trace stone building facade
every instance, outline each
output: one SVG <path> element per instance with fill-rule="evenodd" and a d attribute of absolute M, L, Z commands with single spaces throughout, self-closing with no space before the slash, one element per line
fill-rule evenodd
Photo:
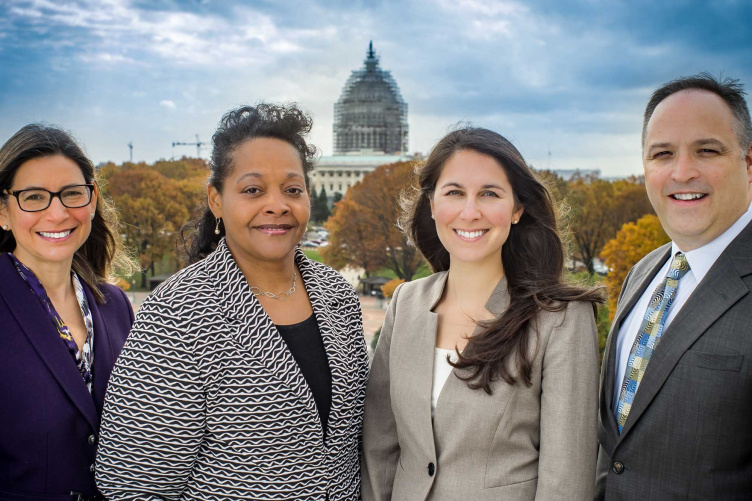
<path fill-rule="evenodd" d="M 334 155 L 321 158 L 312 174 L 312 187 L 318 194 L 324 187 L 330 199 L 336 193 L 345 194 L 347 190 L 380 165 L 411 159 L 407 154 L 409 133 L 407 118 L 407 106 L 391 73 L 380 68 L 378 57 L 370 43 L 363 68 L 353 71 L 345 84 L 340 97 L 334 106 L 333 144 Z"/>

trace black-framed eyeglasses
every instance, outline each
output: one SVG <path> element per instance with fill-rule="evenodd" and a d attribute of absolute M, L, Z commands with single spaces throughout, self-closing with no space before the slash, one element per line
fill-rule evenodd
<path fill-rule="evenodd" d="M 82 184 L 76 185 L 68 186 L 57 192 L 52 192 L 45 189 L 38 188 L 19 190 L 11 190 L 5 189 L 1 193 L 16 197 L 20 209 L 26 212 L 37 212 L 47 209 L 50 205 L 53 198 L 56 197 L 61 201 L 62 205 L 68 208 L 79 208 L 87 206 L 91 201 L 94 184 Z"/>

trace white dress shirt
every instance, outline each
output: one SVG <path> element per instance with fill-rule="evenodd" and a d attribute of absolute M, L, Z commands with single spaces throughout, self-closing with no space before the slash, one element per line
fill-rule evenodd
<path fill-rule="evenodd" d="M 432 417 L 434 417 L 437 404 L 441 391 L 453 369 L 447 360 L 447 354 L 453 363 L 457 361 L 457 355 L 455 351 L 436 347 L 435 346 L 433 380 L 431 405 Z"/>
<path fill-rule="evenodd" d="M 717 238 L 702 247 L 685 253 L 690 269 L 681 279 L 672 305 L 668 312 L 664 326 L 664 332 L 681 309 L 697 286 L 702 280 L 720 255 L 726 248 L 752 220 L 752 204 L 748 209 L 736 222 Z M 617 408 L 621 389 L 631 349 L 639 331 L 650 300 L 657 287 L 663 280 L 667 274 L 671 263 L 676 253 L 681 251 L 676 244 L 672 242 L 671 254 L 666 262 L 655 276 L 622 324 L 618 334 L 616 345 L 616 359 L 614 385 L 614 395 L 612 403 L 612 410 Z"/>

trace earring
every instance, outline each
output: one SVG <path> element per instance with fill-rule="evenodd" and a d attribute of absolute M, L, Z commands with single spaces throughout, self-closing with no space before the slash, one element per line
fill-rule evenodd
<path fill-rule="evenodd" d="M 431 214 L 431 218 L 435 220 L 435 217 L 433 213 Z"/>
<path fill-rule="evenodd" d="M 94 213 L 91 213 L 91 220 L 93 220 L 95 218 L 96 212 L 92 212 Z"/>
<path fill-rule="evenodd" d="M 514 220 L 513 220 L 512 224 L 517 224 L 518 222 L 518 220 L 516 219 Z"/>
<path fill-rule="evenodd" d="M 220 230 L 220 226 L 221 218 L 216 218 L 216 224 L 214 232 L 216 235 L 220 235 L 221 231 Z"/>
<path fill-rule="evenodd" d="M 8 225 L 2 225 L 2 229 L 5 231 L 8 231 L 8 227 L 9 229 Z"/>

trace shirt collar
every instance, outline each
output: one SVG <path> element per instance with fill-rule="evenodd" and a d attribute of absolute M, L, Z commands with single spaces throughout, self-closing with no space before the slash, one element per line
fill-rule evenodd
<path fill-rule="evenodd" d="M 726 248 L 752 220 L 752 203 L 746 212 L 739 217 L 735 223 L 730 226 L 727 230 L 712 241 L 697 249 L 685 253 L 686 258 L 691 272 L 699 284 L 720 255 Z M 672 256 L 681 251 L 673 241 L 672 243 Z"/>

